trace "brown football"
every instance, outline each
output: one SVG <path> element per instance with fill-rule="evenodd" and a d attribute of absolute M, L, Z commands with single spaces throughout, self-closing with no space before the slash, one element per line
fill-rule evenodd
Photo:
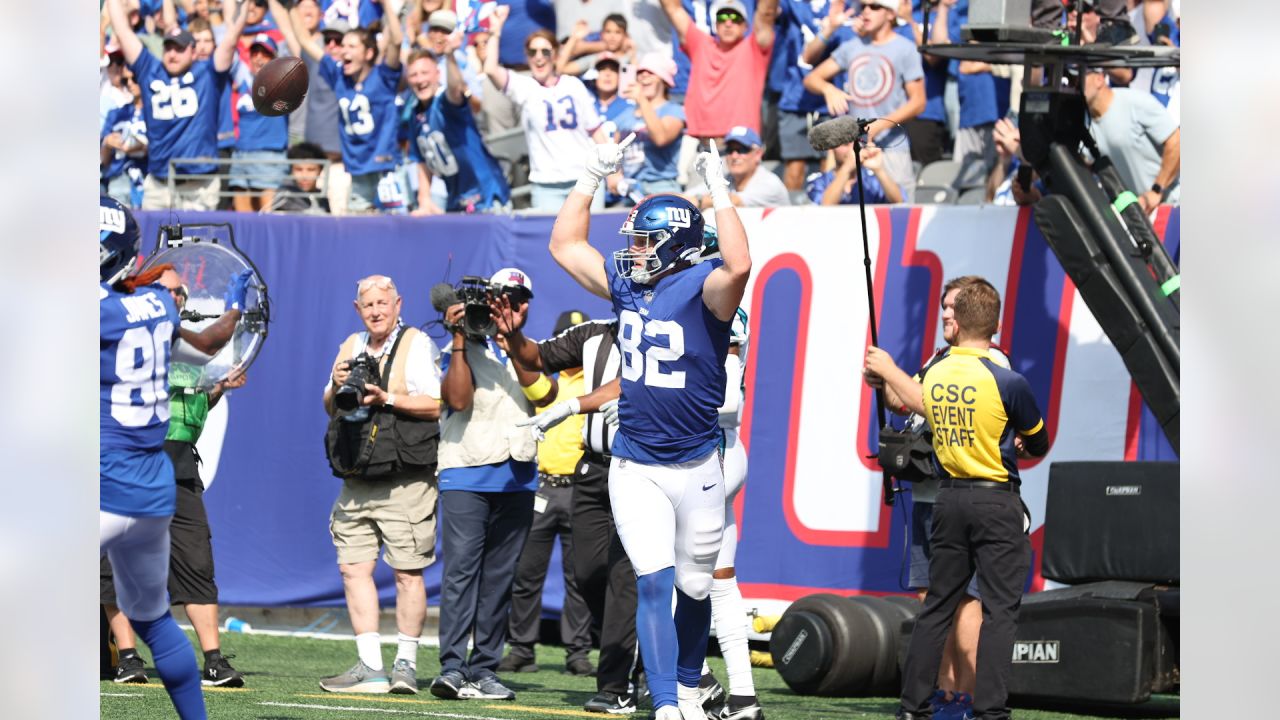
<path fill-rule="evenodd" d="M 304 100 L 309 86 L 309 75 L 305 64 L 299 57 L 280 57 L 269 62 L 257 73 L 252 89 L 252 101 L 256 110 L 261 114 L 267 116 L 281 116 L 296 110 Z"/>

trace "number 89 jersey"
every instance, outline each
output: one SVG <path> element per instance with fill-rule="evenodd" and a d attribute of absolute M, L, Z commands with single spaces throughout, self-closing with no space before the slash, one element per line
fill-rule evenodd
<path fill-rule="evenodd" d="M 177 309 L 168 290 L 158 284 L 142 287 L 132 294 L 124 294 L 100 283 L 100 434 L 102 450 L 154 450 L 162 447 L 169 420 L 168 385 L 167 374 L 171 347 L 177 336 L 179 320 Z"/>
<path fill-rule="evenodd" d="M 720 439 L 717 411 L 724 401 L 726 377 L 724 366 L 728 348 L 730 323 L 717 319 L 702 301 L 702 288 L 708 274 L 723 263 L 716 258 L 664 277 L 650 287 L 618 277 L 613 262 L 606 263 L 614 309 L 618 317 L 618 343 L 622 358 L 619 410 L 620 427 L 612 446 L 612 454 L 647 464 L 672 464 L 696 460 L 717 449 Z"/>

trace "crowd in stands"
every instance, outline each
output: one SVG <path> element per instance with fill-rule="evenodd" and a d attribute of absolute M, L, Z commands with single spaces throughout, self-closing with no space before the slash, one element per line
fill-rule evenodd
<path fill-rule="evenodd" d="M 922 43 L 961 43 L 970 0 L 940 0 L 931 7 L 927 38 L 921 0 L 530 0 L 513 3 L 440 0 L 104 0 L 101 25 L 100 162 L 102 191 L 132 207 L 347 214 L 371 212 L 423 215 L 452 212 L 556 211 L 571 189 L 592 144 L 634 136 L 620 172 L 603 183 L 593 207 L 630 207 L 647 195 L 666 191 L 699 195 L 690 170 L 697 149 L 711 139 L 720 144 L 736 203 L 745 206 L 857 204 L 859 192 L 871 203 L 954 201 L 1011 204 L 1032 200 L 1042 189 L 1019 183 L 1018 97 L 1023 68 L 921 54 Z M 1179 70 L 1170 67 L 1108 70 L 1084 81 L 1094 133 L 1144 207 L 1178 202 Z M 1085 1 L 1081 43 L 1178 45 L 1180 30 L 1178 0 Z M 284 118 L 260 115 L 250 99 L 254 78 L 266 63 L 285 54 L 302 58 L 311 76 L 304 106 Z M 860 158 L 850 146 L 820 154 L 805 139 L 813 125 L 844 113 L 873 120 Z M 1074 27 L 1077 19 L 1057 2 L 1057 24 Z M 1102 17 L 1118 2 L 1121 18 Z"/>

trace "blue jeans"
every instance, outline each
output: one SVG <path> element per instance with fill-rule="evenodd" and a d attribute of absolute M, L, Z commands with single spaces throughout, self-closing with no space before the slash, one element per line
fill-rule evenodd
<path fill-rule="evenodd" d="M 441 671 L 459 670 L 472 681 L 492 675 L 501 659 L 507 632 L 512 586 L 518 561 L 532 524 L 534 493 L 530 491 L 495 493 L 448 490 L 440 493 L 440 521 L 444 567 L 441 594 L 439 633 Z M 474 645 L 470 657 L 466 655 L 468 640 L 474 638 Z"/>
<path fill-rule="evenodd" d="M 560 183 L 533 183 L 531 189 L 531 210 L 557 213 L 576 185 L 576 180 Z M 592 199 L 591 211 L 599 211 L 604 209 L 604 181 Z"/>

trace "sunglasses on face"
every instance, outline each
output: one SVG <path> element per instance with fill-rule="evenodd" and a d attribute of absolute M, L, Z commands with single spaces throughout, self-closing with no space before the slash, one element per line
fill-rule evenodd
<path fill-rule="evenodd" d="M 540 56 L 548 58 L 552 57 L 552 49 L 548 48 L 530 48 L 526 50 L 527 56 L 532 58 Z"/>
<path fill-rule="evenodd" d="M 324 43 L 326 46 L 331 45 L 341 45 L 341 38 L 332 36 L 326 36 L 324 39 Z"/>
<path fill-rule="evenodd" d="M 716 14 L 716 22 L 719 23 L 728 22 L 737 23 L 741 23 L 745 21 L 744 16 L 735 11 L 723 11 Z"/>
<path fill-rule="evenodd" d="M 740 154 L 749 154 L 753 149 L 736 143 L 730 143 L 725 146 L 725 155 Z"/>

